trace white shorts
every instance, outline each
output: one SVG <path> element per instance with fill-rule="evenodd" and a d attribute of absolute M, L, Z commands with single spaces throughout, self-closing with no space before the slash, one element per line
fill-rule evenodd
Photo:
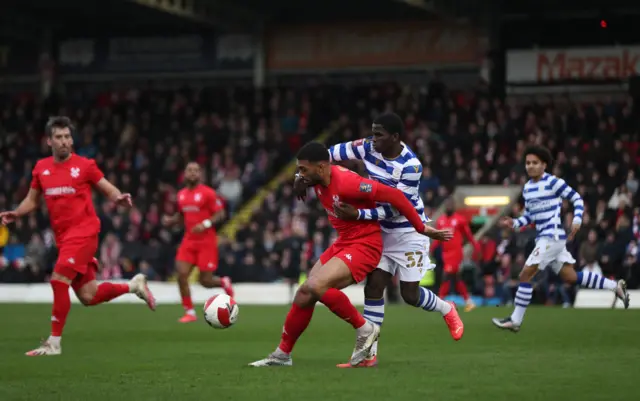
<path fill-rule="evenodd" d="M 399 280 L 405 282 L 418 282 L 423 278 L 427 271 L 435 268 L 435 264 L 431 263 L 429 256 L 430 239 L 427 237 L 416 232 L 387 233 L 383 231 L 382 235 L 383 239 L 383 253 L 378 268 L 387 272 L 394 276 L 397 272 Z"/>
<path fill-rule="evenodd" d="M 557 240 L 550 238 L 543 237 L 536 241 L 536 246 L 526 261 L 525 266 L 538 265 L 538 270 L 543 270 L 550 265 L 555 274 L 559 274 L 560 271 L 565 264 L 575 264 L 575 260 L 571 254 L 566 248 L 566 240 Z"/>

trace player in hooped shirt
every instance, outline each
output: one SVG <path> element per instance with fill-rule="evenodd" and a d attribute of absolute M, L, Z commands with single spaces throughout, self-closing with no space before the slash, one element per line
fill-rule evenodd
<path fill-rule="evenodd" d="M 435 240 L 431 245 L 432 250 L 440 246 L 442 247 L 443 277 L 439 292 L 439 297 L 444 299 L 449 293 L 452 280 L 455 282 L 456 291 L 464 300 L 466 304 L 465 311 L 469 312 L 476 307 L 470 297 L 464 281 L 459 277 L 460 269 L 463 259 L 463 247 L 465 238 L 471 243 L 476 250 L 479 249 L 479 245 L 474 238 L 468 223 L 467 219 L 455 211 L 455 203 L 452 197 L 445 201 L 445 213 L 436 220 L 436 229 L 448 229 L 454 233 L 452 240 L 441 244 Z"/>
<path fill-rule="evenodd" d="M 377 202 L 389 203 L 408 219 L 417 231 L 427 233 L 445 241 L 451 237 L 448 231 L 437 231 L 425 225 L 411 203 L 397 189 L 388 187 L 372 180 L 366 179 L 347 169 L 330 164 L 328 149 L 322 144 L 313 141 L 302 147 L 297 155 L 299 176 L 296 180 L 303 180 L 308 186 L 312 186 L 319 200 L 327 212 L 331 223 L 338 233 L 338 239 L 321 255 L 320 259 L 312 269 L 307 280 L 298 289 L 291 309 L 286 317 L 280 343 L 277 349 L 266 358 L 249 364 L 256 367 L 271 366 L 286 366 L 292 364 L 291 353 L 295 343 L 310 323 L 316 302 L 321 301 L 335 314 L 352 325 L 357 333 L 356 342 L 350 362 L 353 367 L 364 360 L 379 334 L 380 327 L 364 319 L 341 289 L 362 281 L 379 264 L 383 246 L 380 225 L 377 221 L 346 221 L 335 216 L 335 209 L 346 202 L 357 208 L 375 208 Z"/>
<path fill-rule="evenodd" d="M 365 294 L 364 318 L 379 326 L 383 325 L 385 314 L 385 305 L 384 292 L 393 276 L 399 276 L 401 297 L 409 305 L 430 312 L 437 312 L 441 313 L 452 337 L 456 341 L 462 338 L 464 331 L 464 325 L 453 303 L 444 301 L 428 289 L 420 286 L 420 281 L 426 272 L 434 267 L 430 262 L 428 254 L 430 239 L 415 230 L 411 223 L 389 204 L 379 204 L 373 209 L 356 209 L 348 205 L 336 209 L 337 215 L 341 218 L 349 220 L 374 220 L 380 222 L 384 246 L 381 260 L 377 268 L 368 276 L 364 290 Z M 376 117 L 372 125 L 372 137 L 334 145 L 329 150 L 331 161 L 338 162 L 349 160 L 362 160 L 370 178 L 382 184 L 397 188 L 412 204 L 424 223 L 430 222 L 424 211 L 424 205 L 419 193 L 419 185 L 422 174 L 422 165 L 415 153 L 402 140 L 404 132 L 404 123 L 396 113 L 386 113 Z M 372 367 L 377 365 L 377 340 L 366 358 L 358 367 Z M 352 366 L 348 363 L 337 365 L 341 368 L 347 368 Z"/>
<path fill-rule="evenodd" d="M 15 210 L 0 213 L 2 224 L 8 224 L 34 211 L 39 206 L 40 196 L 44 197 L 49 213 L 51 223 L 59 253 L 50 281 L 54 297 L 51 320 L 51 335 L 41 346 L 27 353 L 28 356 L 53 355 L 61 355 L 61 336 L 71 306 L 69 287 L 73 289 L 80 301 L 87 307 L 107 302 L 126 293 L 133 293 L 146 302 L 150 309 L 155 310 L 155 300 L 148 288 L 145 275 L 139 274 L 135 276 L 127 283 L 115 283 L 105 282 L 98 284 L 96 280 L 97 261 L 94 257 L 97 250 L 100 224 L 92 202 L 92 187 L 97 188 L 116 204 L 131 207 L 131 196 L 120 192 L 116 187 L 106 180 L 94 161 L 72 153 L 73 140 L 71 133 L 73 127 L 68 117 L 52 117 L 46 125 L 47 141 L 52 150 L 53 156 L 39 160 L 33 169 L 31 187 L 26 197 Z"/>
<path fill-rule="evenodd" d="M 218 266 L 218 253 L 216 232 L 214 226 L 219 221 L 224 218 L 225 213 L 223 205 L 216 193 L 211 187 L 201 184 L 201 170 L 199 165 L 193 161 L 186 165 L 184 176 L 185 187 L 177 193 L 178 213 L 170 217 L 164 215 L 163 220 L 164 225 L 176 225 L 182 220 L 184 224 L 184 236 L 176 256 L 176 268 L 178 275 L 178 283 L 185 314 L 178 322 L 185 323 L 192 322 L 197 320 L 191 297 L 188 279 L 193 268 L 198 267 L 200 271 L 199 282 L 204 288 L 222 287 L 229 296 L 233 296 L 231 281 L 229 277 L 220 278 L 213 275 Z"/>

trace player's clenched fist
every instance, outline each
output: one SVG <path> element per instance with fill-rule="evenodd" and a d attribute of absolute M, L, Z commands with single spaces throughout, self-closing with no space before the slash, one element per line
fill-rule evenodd
<path fill-rule="evenodd" d="M 17 216 L 17 214 L 13 211 L 7 211 L 3 212 L 0 212 L 0 220 L 3 225 L 6 225 L 12 223 L 16 220 Z"/>

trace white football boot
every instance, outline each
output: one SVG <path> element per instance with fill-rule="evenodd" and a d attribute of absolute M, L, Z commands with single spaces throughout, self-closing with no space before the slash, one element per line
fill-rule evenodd
<path fill-rule="evenodd" d="M 250 363 L 249 366 L 256 367 L 283 366 L 292 366 L 292 359 L 290 355 L 291 354 L 287 354 L 275 352 L 270 354 L 267 358 Z"/>
<path fill-rule="evenodd" d="M 51 341 L 47 340 L 42 342 L 41 346 L 25 353 L 26 356 L 53 356 L 62 354 L 60 344 L 55 344 Z"/>
<path fill-rule="evenodd" d="M 617 287 L 615 291 L 616 297 L 621 300 L 623 304 L 625 309 L 629 308 L 630 301 L 630 297 L 627 290 L 627 285 L 625 281 L 626 280 L 619 280 L 617 283 Z"/>
<path fill-rule="evenodd" d="M 364 326 L 358 329 L 356 343 L 349 363 L 353 366 L 359 365 L 368 355 L 373 345 L 378 338 L 380 333 L 380 328 L 379 326 L 368 321 L 367 320 Z"/>
<path fill-rule="evenodd" d="M 156 308 L 156 302 L 155 298 L 152 293 L 149 289 L 146 276 L 143 274 L 137 274 L 130 280 L 128 284 L 131 292 L 137 296 L 146 303 L 149 308 L 154 312 Z"/>

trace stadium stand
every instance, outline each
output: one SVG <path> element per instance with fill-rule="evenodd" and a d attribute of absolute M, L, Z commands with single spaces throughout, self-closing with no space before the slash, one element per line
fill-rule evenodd
<path fill-rule="evenodd" d="M 601 97 L 579 102 L 566 97 L 506 102 L 488 95 L 482 87 L 472 91 L 450 91 L 438 80 L 424 86 L 373 85 L 352 87 L 322 86 L 302 90 L 276 89 L 263 92 L 239 88 L 208 88 L 171 91 L 129 91 L 102 93 L 94 97 L 72 96 L 40 103 L 21 97 L 3 110 L 0 119 L 2 161 L 0 208 L 7 209 L 24 197 L 34 160 L 48 153 L 42 134 L 43 119 L 50 114 L 70 114 L 77 123 L 76 146 L 78 153 L 95 158 L 111 180 L 135 195 L 136 207 L 126 214 L 96 199 L 105 231 L 100 252 L 104 277 L 130 277 L 140 270 L 161 281 L 172 275 L 174 245 L 179 234 L 159 226 L 160 214 L 171 211 L 183 164 L 193 158 L 206 167 L 207 182 L 216 187 L 232 213 L 292 159 L 299 144 L 329 129 L 329 144 L 369 136 L 371 116 L 392 110 L 404 117 L 407 130 L 405 141 L 419 154 L 425 167 L 420 189 L 429 215 L 459 185 L 521 185 L 525 180 L 521 154 L 529 142 L 549 146 L 556 160 L 553 170 L 581 193 L 586 202 L 584 228 L 570 247 L 582 269 L 601 270 L 607 276 L 626 278 L 632 288 L 638 286 L 640 274 L 638 243 L 640 236 L 638 177 L 639 172 L 638 110 L 631 98 Z M 229 275 L 236 281 L 274 281 L 293 277 L 313 264 L 334 235 L 321 207 L 313 198 L 304 203 L 294 198 L 290 182 L 285 182 L 266 198 L 251 220 L 238 231 L 234 241 L 221 240 L 220 274 Z M 531 232 L 510 233 L 491 230 L 481 238 L 482 250 L 465 261 L 471 269 L 465 276 L 477 294 L 500 297 L 505 304 L 511 301 L 518 273 L 532 239 Z M 0 266 L 0 282 L 45 281 L 55 253 L 43 211 L 0 233 L 3 256 Z M 540 302 L 570 303 L 571 289 L 558 285 L 555 277 L 544 275 L 538 279 Z"/>

